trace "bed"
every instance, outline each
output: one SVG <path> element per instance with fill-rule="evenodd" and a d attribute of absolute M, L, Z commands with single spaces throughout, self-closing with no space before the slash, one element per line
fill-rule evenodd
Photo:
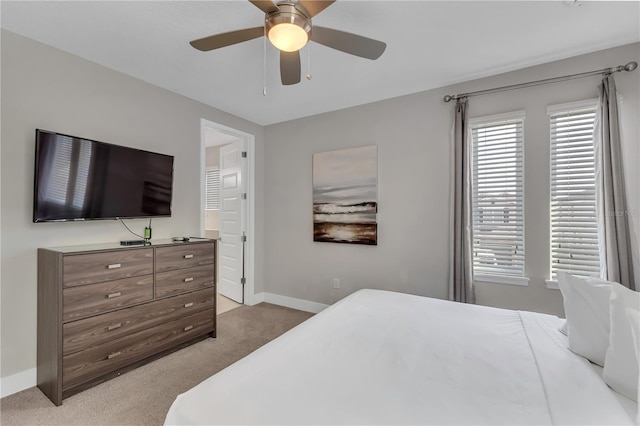
<path fill-rule="evenodd" d="M 380 290 L 359 290 L 176 398 L 166 417 L 166 425 L 203 424 L 327 424 L 498 424 L 521 425 L 572 424 L 623 425 L 634 424 L 638 404 L 609 389 L 602 379 L 600 369 L 569 350 L 566 336 L 558 330 L 563 320 L 549 315 L 464 304 Z"/>

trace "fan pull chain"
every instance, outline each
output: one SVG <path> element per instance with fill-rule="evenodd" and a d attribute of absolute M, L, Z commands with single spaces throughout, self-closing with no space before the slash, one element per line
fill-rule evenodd
<path fill-rule="evenodd" d="M 311 49 L 310 44 L 307 44 L 307 66 L 308 72 L 306 76 L 307 80 L 311 80 L 312 79 L 311 68 Z"/>
<path fill-rule="evenodd" d="M 267 71 L 266 72 L 267 67 L 267 42 L 266 25 L 265 25 L 263 41 L 263 96 L 267 96 L 267 75 L 266 77 Z"/>

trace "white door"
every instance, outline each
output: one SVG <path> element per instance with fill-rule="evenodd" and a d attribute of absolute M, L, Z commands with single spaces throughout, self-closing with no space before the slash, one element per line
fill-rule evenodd
<path fill-rule="evenodd" d="M 239 303 L 244 303 L 243 297 L 244 277 L 244 245 L 243 241 L 244 227 L 243 217 L 244 213 L 243 196 L 244 189 L 243 176 L 243 159 L 242 155 L 243 147 L 242 140 L 221 147 L 220 155 L 220 257 L 218 265 L 220 269 L 219 274 L 218 293 Z"/>

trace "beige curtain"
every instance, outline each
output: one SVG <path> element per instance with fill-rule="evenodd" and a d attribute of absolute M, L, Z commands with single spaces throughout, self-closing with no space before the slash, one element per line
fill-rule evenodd
<path fill-rule="evenodd" d="M 614 77 L 610 74 L 605 76 L 599 88 L 599 104 L 596 119 L 595 143 L 596 183 L 596 193 L 600 254 L 602 267 L 601 274 L 605 279 L 618 282 L 635 291 L 635 286 L 628 217 L 629 212 L 627 208 L 623 169 L 616 88 Z"/>
<path fill-rule="evenodd" d="M 468 145 L 466 112 L 467 104 L 467 98 L 457 99 L 452 136 L 452 179 L 451 212 L 450 273 L 449 296 L 451 300 L 467 303 L 475 303 L 475 297 L 472 280 L 473 274 L 471 227 L 471 151 Z"/>

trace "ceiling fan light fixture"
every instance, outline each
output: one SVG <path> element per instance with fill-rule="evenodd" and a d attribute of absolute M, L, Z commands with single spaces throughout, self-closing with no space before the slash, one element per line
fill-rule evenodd
<path fill-rule="evenodd" d="M 311 40 L 318 44 L 352 55 L 371 60 L 378 59 L 386 49 L 386 43 L 347 32 L 319 26 L 312 29 L 312 18 L 333 4 L 337 0 L 248 0 L 264 13 L 263 25 L 255 27 L 221 33 L 191 41 L 191 46 L 202 51 L 208 51 L 233 45 L 265 36 L 265 44 L 267 38 L 279 51 L 281 81 L 283 85 L 291 85 L 300 83 L 301 77 L 301 69 L 300 50 Z M 266 48 L 263 55 L 266 62 Z M 306 76 L 310 80 L 310 73 Z"/>
<path fill-rule="evenodd" d="M 271 28 L 268 33 L 268 38 L 273 45 L 281 51 L 290 52 L 298 51 L 304 47 L 308 41 L 308 33 L 298 25 L 289 23 L 281 23 Z"/>
<path fill-rule="evenodd" d="M 309 34 L 311 30 L 311 23 L 310 18 L 303 14 L 302 12 L 295 8 L 294 4 L 284 3 L 279 3 L 279 11 L 267 15 L 266 20 L 266 30 L 269 41 L 277 48 L 282 51 L 289 52 L 294 52 L 299 50 L 306 45 L 309 39 Z"/>

